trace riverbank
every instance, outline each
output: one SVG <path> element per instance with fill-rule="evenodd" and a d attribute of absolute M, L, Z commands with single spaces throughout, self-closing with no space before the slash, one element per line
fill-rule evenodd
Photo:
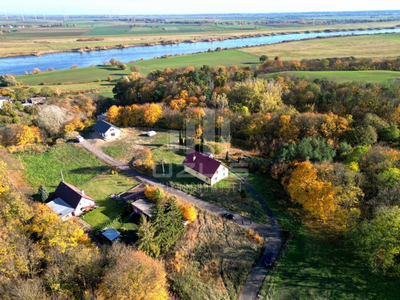
<path fill-rule="evenodd" d="M 362 32 L 382 30 L 394 30 L 400 28 L 400 24 L 396 26 L 369 28 L 360 28 L 356 29 L 350 28 L 315 30 L 293 31 L 271 32 L 236 35 L 217 35 L 219 36 L 212 35 L 206 38 L 202 37 L 194 37 L 189 39 L 185 38 L 181 39 L 162 39 L 158 41 L 150 42 L 124 43 L 124 44 L 89 46 L 85 46 L 68 49 L 56 49 L 48 48 L 48 50 L 29 51 L 19 52 L 13 52 L 0 54 L 0 58 L 18 57 L 25 56 L 34 56 L 39 57 L 46 54 L 65 53 L 82 53 L 96 51 L 101 51 L 117 49 L 123 49 L 135 47 L 146 47 L 160 45 L 175 45 L 183 43 L 207 43 L 218 42 L 228 40 L 235 40 L 251 38 L 272 37 L 279 36 L 321 33 L 356 32 L 354 35 L 362 35 Z M 234 49 L 246 47 L 245 45 L 240 47 L 231 47 L 228 49 Z M 77 42 L 85 42 L 85 39 L 78 39 Z M 285 42 L 291 42 L 299 39 L 283 41 Z M 324 37 L 315 37 L 319 39 Z M 316 38 L 308 38 L 312 40 Z"/>

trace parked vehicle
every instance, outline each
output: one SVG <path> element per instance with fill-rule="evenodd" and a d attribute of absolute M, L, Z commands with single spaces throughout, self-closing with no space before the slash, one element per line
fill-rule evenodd
<path fill-rule="evenodd" d="M 81 143 L 82 141 L 83 143 L 84 139 L 82 136 L 78 135 L 76 138 L 77 142 Z"/>
<path fill-rule="evenodd" d="M 273 265 L 275 261 L 275 258 L 273 252 L 269 252 L 267 257 L 264 262 L 264 263 L 267 268 L 271 268 Z"/>
<path fill-rule="evenodd" d="M 236 217 L 232 214 L 228 213 L 225 213 L 221 216 L 228 220 L 234 220 L 235 218 Z"/>

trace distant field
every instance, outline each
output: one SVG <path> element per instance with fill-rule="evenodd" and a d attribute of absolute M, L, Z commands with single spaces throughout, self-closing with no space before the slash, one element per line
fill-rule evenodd
<path fill-rule="evenodd" d="M 78 47 L 87 46 L 91 47 L 155 42 L 163 40 L 177 40 L 181 41 L 214 37 L 223 38 L 238 37 L 249 34 L 258 34 L 286 32 L 295 32 L 311 30 L 342 29 L 369 29 L 387 27 L 393 27 L 399 25 L 400 21 L 363 23 L 357 23 L 333 25 L 289 24 L 270 25 L 266 26 L 262 25 L 240 24 L 225 25 L 205 24 L 201 25 L 193 24 L 165 24 L 159 23 L 125 22 L 114 20 L 103 20 L 99 22 L 91 20 L 74 21 L 65 22 L 70 27 L 36 28 L 17 29 L 20 31 L 0 35 L 0 55 L 53 52 L 58 51 L 67 51 Z M 89 42 L 76 42 L 83 36 L 88 37 L 105 38 L 101 41 Z M 44 22 L 33 22 L 31 24 L 39 24 Z M 16 23 L 21 26 L 28 23 Z M 139 25 L 131 28 L 134 24 Z M 250 22 L 256 19 L 249 19 Z M 225 22 L 228 20 L 220 20 Z"/>
<path fill-rule="evenodd" d="M 139 66 L 142 74 L 147 74 L 152 71 L 159 69 L 184 67 L 189 66 L 199 67 L 205 64 L 212 66 L 217 65 L 228 65 L 235 64 L 241 66 L 255 64 L 259 62 L 258 57 L 253 55 L 235 50 L 227 50 L 229 51 L 213 52 L 171 57 L 167 59 L 156 59 L 139 61 L 135 64 Z M 17 80 L 30 85 L 38 85 L 43 82 L 49 83 L 96 81 L 97 79 L 106 80 L 109 75 L 114 79 L 118 79 L 122 76 L 131 74 L 129 68 L 132 64 L 128 64 L 128 70 L 119 70 L 111 66 L 101 66 L 62 70 L 49 72 L 44 72 L 39 74 L 18 76 Z M 103 82 L 101 85 L 103 86 L 108 84 Z M 62 89 L 64 87 L 58 86 Z"/>
<path fill-rule="evenodd" d="M 351 81 L 361 81 L 378 83 L 382 83 L 392 79 L 400 79 L 400 72 L 396 71 L 386 71 L 378 70 L 376 71 L 303 71 L 289 72 L 289 73 L 299 77 L 306 76 L 314 79 L 317 78 L 325 78 L 331 81 L 339 82 L 339 83 Z M 271 77 L 275 76 L 275 74 L 269 74 L 265 77 Z"/>
<path fill-rule="evenodd" d="M 400 55 L 400 34 L 383 34 L 379 35 L 352 36 L 331 38 L 298 41 L 240 49 L 243 52 L 259 56 L 264 54 L 272 58 L 279 56 L 284 60 L 288 60 L 295 59 L 299 60 L 304 59 L 321 58 L 344 57 L 352 56 L 359 57 L 394 57 Z"/>

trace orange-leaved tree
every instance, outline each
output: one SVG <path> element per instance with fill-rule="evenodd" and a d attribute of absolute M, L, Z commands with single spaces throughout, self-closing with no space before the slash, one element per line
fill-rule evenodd
<path fill-rule="evenodd" d="M 287 189 L 291 197 L 292 201 L 302 204 L 303 208 L 313 214 L 325 221 L 337 209 L 337 205 L 334 201 L 335 192 L 332 184 L 318 179 L 317 171 L 309 161 L 306 161 L 299 164 L 290 176 L 290 180 Z"/>
<path fill-rule="evenodd" d="M 135 251 L 131 248 L 125 248 L 117 259 L 115 266 L 107 270 L 99 289 L 100 295 L 100 299 L 121 299 L 140 300 L 144 299 L 149 300 L 163 300 L 169 298 L 167 290 L 166 273 L 162 262 L 154 260 L 141 251 Z"/>

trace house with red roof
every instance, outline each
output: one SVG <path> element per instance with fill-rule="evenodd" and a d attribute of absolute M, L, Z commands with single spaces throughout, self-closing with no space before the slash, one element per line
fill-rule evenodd
<path fill-rule="evenodd" d="M 95 202 L 92 198 L 85 194 L 84 190 L 81 190 L 72 185 L 62 181 L 57 188 L 54 194 L 55 199 L 46 204 L 51 209 L 64 220 L 66 220 L 73 216 L 78 216 L 86 211 L 91 209 L 95 206 Z"/>
<path fill-rule="evenodd" d="M 222 163 L 206 155 L 196 151 L 192 150 L 186 157 L 183 163 L 185 172 L 186 172 L 208 184 L 213 185 L 219 181 L 229 176 L 229 167 Z"/>

